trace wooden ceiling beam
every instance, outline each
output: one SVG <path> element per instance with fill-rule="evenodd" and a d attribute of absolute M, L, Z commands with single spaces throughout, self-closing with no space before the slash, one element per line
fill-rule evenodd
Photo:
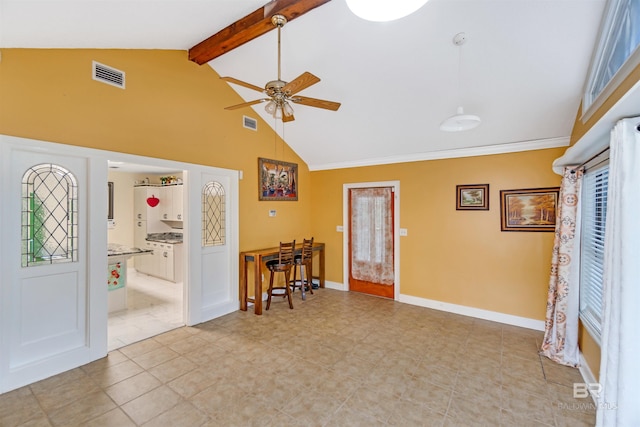
<path fill-rule="evenodd" d="M 331 0 L 273 0 L 264 6 L 239 20 L 189 49 L 189 59 L 201 65 L 258 37 L 276 28 L 271 21 L 271 17 L 276 14 L 281 14 L 290 21 Z"/>

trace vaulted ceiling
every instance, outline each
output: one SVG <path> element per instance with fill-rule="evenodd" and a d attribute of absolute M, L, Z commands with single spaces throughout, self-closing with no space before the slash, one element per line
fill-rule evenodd
<path fill-rule="evenodd" d="M 282 30 L 282 79 L 290 81 L 307 70 L 322 79 L 299 94 L 343 103 L 336 112 L 294 104 L 296 121 L 283 124 L 266 113 L 262 103 L 246 109 L 249 116 L 260 116 L 275 129 L 313 170 L 426 159 L 497 153 L 567 145 L 578 107 L 605 0 L 432 0 L 411 16 L 386 23 L 367 22 L 353 15 L 343 0 L 332 0 L 287 23 Z M 0 47 L 45 48 L 188 49 L 268 3 L 263 0 L 0 0 Z M 221 76 L 229 76 L 260 86 L 277 77 L 277 32 L 271 31 L 206 63 Z M 456 133 L 442 132 L 438 124 L 455 113 L 458 106 L 482 118 L 482 124 L 473 130 Z M 258 92 L 230 84 L 246 102 L 262 97 Z M 451 40 L 459 32 L 466 32 L 467 42 L 459 48 Z"/>

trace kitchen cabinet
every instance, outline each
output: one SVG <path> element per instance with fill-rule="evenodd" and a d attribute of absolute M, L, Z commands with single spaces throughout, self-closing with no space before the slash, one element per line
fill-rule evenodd
<path fill-rule="evenodd" d="M 149 204 L 148 200 L 156 198 L 161 199 L 160 194 L 161 187 L 155 186 L 136 186 L 134 189 L 134 220 L 139 221 L 148 221 L 149 224 L 156 221 L 160 220 L 160 209 L 159 205 L 153 206 Z"/>
<path fill-rule="evenodd" d="M 183 221 L 183 185 L 178 185 L 174 187 L 172 201 L 172 214 L 176 221 Z"/>
<path fill-rule="evenodd" d="M 160 220 L 183 221 L 183 185 L 168 185 L 166 186 L 160 187 L 160 205 L 159 203 L 160 211 Z"/>
<path fill-rule="evenodd" d="M 182 280 L 182 244 L 169 244 L 157 242 L 147 241 L 144 247 L 153 251 L 153 255 L 136 258 L 136 269 L 140 272 L 169 281 L 176 282 Z M 138 260 L 142 262 L 138 266 Z"/>
<path fill-rule="evenodd" d="M 147 220 L 134 220 L 134 246 L 140 248 L 145 246 L 147 234 Z"/>
<path fill-rule="evenodd" d="M 176 221 L 183 221 L 183 185 L 145 185 L 134 187 L 134 246 L 144 249 L 152 250 L 154 254 L 143 257 L 138 257 L 135 261 L 135 267 L 138 272 L 174 282 L 182 280 L 182 244 L 173 242 L 165 243 L 158 239 L 146 240 L 150 235 L 158 233 L 162 234 L 170 232 L 176 224 L 172 223 Z"/>

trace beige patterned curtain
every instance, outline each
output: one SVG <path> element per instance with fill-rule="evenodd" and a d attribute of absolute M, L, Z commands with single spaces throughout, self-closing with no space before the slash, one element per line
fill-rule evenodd
<path fill-rule="evenodd" d="M 393 251 L 393 219 L 391 205 L 393 193 L 391 188 L 386 187 L 382 188 L 351 189 L 351 196 L 352 222 L 351 226 L 352 248 L 352 275 L 354 279 L 387 285 L 394 284 Z"/>
<path fill-rule="evenodd" d="M 579 263 L 580 221 L 580 192 L 583 170 L 575 170 L 569 167 L 565 167 L 560 189 L 560 198 L 557 212 L 555 236 L 547 303 L 544 338 L 541 348 L 541 353 L 557 363 L 576 367 L 579 363 L 578 336 L 579 294 L 579 284 L 578 280 L 580 267 Z"/>

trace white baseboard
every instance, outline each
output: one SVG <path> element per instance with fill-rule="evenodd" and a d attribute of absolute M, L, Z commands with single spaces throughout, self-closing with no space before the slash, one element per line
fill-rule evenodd
<path fill-rule="evenodd" d="M 583 352 L 580 352 L 579 357 L 580 364 L 579 369 L 581 375 L 585 381 L 585 383 L 594 383 L 598 382 L 590 368 L 587 362 L 582 353 Z"/>
<path fill-rule="evenodd" d="M 337 282 L 334 282 L 325 280 L 325 288 L 333 289 L 343 291 L 347 291 L 347 289 L 345 285 L 341 283 Z"/>
<path fill-rule="evenodd" d="M 544 331 L 544 321 L 506 314 L 498 312 L 471 307 L 454 304 L 433 300 L 401 294 L 398 301 L 410 304 L 438 310 L 497 322 L 540 331 Z"/>
<path fill-rule="evenodd" d="M 449 303 L 412 296 L 400 294 L 398 301 L 409 304 L 438 310 L 496 322 L 540 331 L 544 331 L 544 321 L 506 314 L 502 313 Z M 348 290 L 347 286 L 342 283 L 337 282 L 325 281 L 325 288 L 346 291 Z"/>
<path fill-rule="evenodd" d="M 599 382 L 595 377 L 581 351 L 579 353 L 579 365 L 578 369 L 585 383 L 590 384 L 594 384 Z M 592 392 L 589 392 L 595 405 L 598 405 L 598 399 L 596 394 Z"/>

